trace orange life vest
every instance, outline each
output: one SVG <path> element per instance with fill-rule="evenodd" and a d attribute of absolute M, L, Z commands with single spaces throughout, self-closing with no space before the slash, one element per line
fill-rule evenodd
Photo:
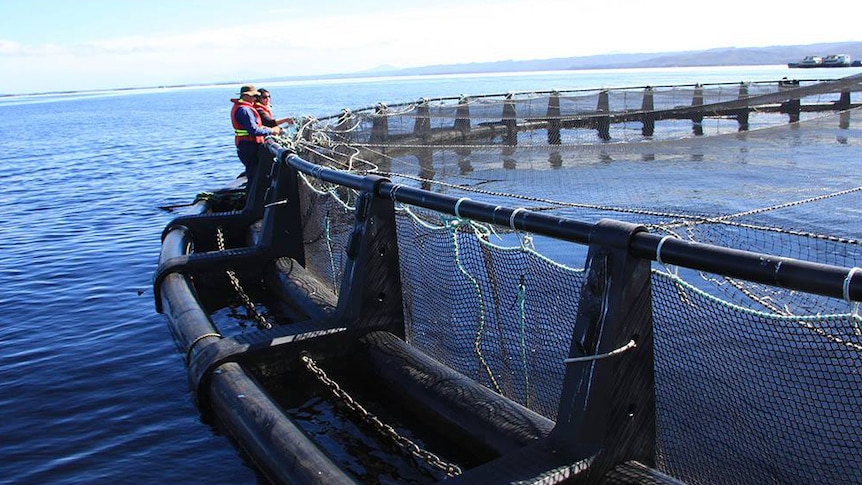
<path fill-rule="evenodd" d="M 271 118 L 273 118 L 273 114 L 270 106 L 255 102 L 254 107 L 259 113 L 262 111 L 266 114 Z"/>
<path fill-rule="evenodd" d="M 249 132 L 237 122 L 235 115 L 239 108 L 244 106 L 249 107 L 254 114 L 257 126 L 261 126 L 262 122 L 261 118 L 254 106 L 250 103 L 239 100 L 236 100 L 231 111 L 231 119 L 235 135 L 235 144 L 238 145 L 240 141 L 251 141 L 259 144 L 264 142 L 264 136 L 257 136 L 249 134 Z"/>

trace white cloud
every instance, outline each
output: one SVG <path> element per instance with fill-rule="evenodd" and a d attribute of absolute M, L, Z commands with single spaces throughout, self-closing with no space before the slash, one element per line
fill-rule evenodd
<path fill-rule="evenodd" d="M 193 23 L 183 33 L 151 33 L 99 39 L 71 45 L 24 45 L 11 40 L 0 40 L 0 93 L 155 85 L 359 71 L 383 65 L 409 67 L 426 65 L 594 55 L 611 52 L 648 52 L 805 43 L 798 30 L 788 28 L 797 14 L 790 9 L 775 11 L 749 3 L 731 0 L 705 11 L 681 0 L 652 3 L 632 0 L 580 3 L 563 0 L 453 2 L 440 0 L 430 7 L 430 2 L 379 2 L 375 5 L 351 4 L 349 10 L 332 8 L 325 10 L 277 6 L 250 19 L 248 24 L 222 28 L 194 29 Z M 805 27 L 813 42 L 846 40 L 841 29 L 826 28 L 818 33 L 816 24 Z"/>

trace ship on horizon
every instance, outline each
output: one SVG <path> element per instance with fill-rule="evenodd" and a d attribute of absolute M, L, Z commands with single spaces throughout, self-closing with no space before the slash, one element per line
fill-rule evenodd
<path fill-rule="evenodd" d="M 846 54 L 831 54 L 833 55 L 821 56 L 812 55 L 810 56 L 806 56 L 798 62 L 787 63 L 789 68 L 818 68 L 847 67 L 857 67 L 862 66 L 862 62 L 858 61 L 852 61 L 850 55 Z"/>

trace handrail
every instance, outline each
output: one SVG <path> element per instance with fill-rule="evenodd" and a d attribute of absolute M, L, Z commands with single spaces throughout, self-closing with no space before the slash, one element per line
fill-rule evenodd
<path fill-rule="evenodd" d="M 384 104 L 389 108 L 400 108 L 410 106 L 422 102 L 458 101 L 466 97 L 472 100 L 494 98 L 502 98 L 512 95 L 516 96 L 527 95 L 546 95 L 557 94 L 561 95 L 602 91 L 628 91 L 643 90 L 647 88 L 659 89 L 664 88 L 694 87 L 739 86 L 741 82 L 716 82 L 713 83 L 671 84 L 614 87 L 606 88 L 586 88 L 562 90 L 516 91 L 505 93 L 435 97 L 394 104 Z M 862 84 L 862 73 L 849 76 L 835 79 L 787 79 L 787 81 L 797 81 L 801 83 L 819 83 L 812 86 L 803 86 L 791 88 L 778 94 L 761 96 L 772 96 L 776 99 L 785 98 L 789 93 L 801 97 L 832 92 L 837 92 L 833 85 L 848 86 L 856 84 Z M 376 111 L 380 104 L 356 109 L 350 109 L 351 113 L 361 113 L 367 111 Z M 742 83 L 750 86 L 761 85 L 773 85 L 777 80 L 768 81 L 751 81 Z M 344 113 L 317 118 L 316 121 L 322 121 L 340 118 Z M 739 106 L 746 106 L 744 100 L 735 100 Z M 744 99 L 755 99 L 752 97 Z"/>
<path fill-rule="evenodd" d="M 682 267 L 824 296 L 857 302 L 862 301 L 862 277 L 852 278 L 858 269 L 818 263 L 666 237 L 646 232 L 634 233 L 629 243 L 629 252 L 636 257 Z M 385 181 L 377 185 L 375 195 L 396 201 L 444 213 L 567 241 L 589 245 L 594 224 L 541 213 L 519 208 L 511 208 L 463 198 L 458 198 Z M 308 162 L 270 139 L 266 147 L 280 161 L 303 173 L 328 182 L 359 190 L 364 187 L 365 176 L 332 169 Z"/>

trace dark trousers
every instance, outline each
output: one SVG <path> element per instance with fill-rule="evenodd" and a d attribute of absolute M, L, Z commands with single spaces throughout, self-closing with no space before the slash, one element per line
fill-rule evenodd
<path fill-rule="evenodd" d="M 237 146 L 237 155 L 244 166 L 247 179 L 247 186 L 251 184 L 255 177 L 259 162 L 258 157 L 258 153 L 259 145 L 255 143 L 242 141 Z"/>

